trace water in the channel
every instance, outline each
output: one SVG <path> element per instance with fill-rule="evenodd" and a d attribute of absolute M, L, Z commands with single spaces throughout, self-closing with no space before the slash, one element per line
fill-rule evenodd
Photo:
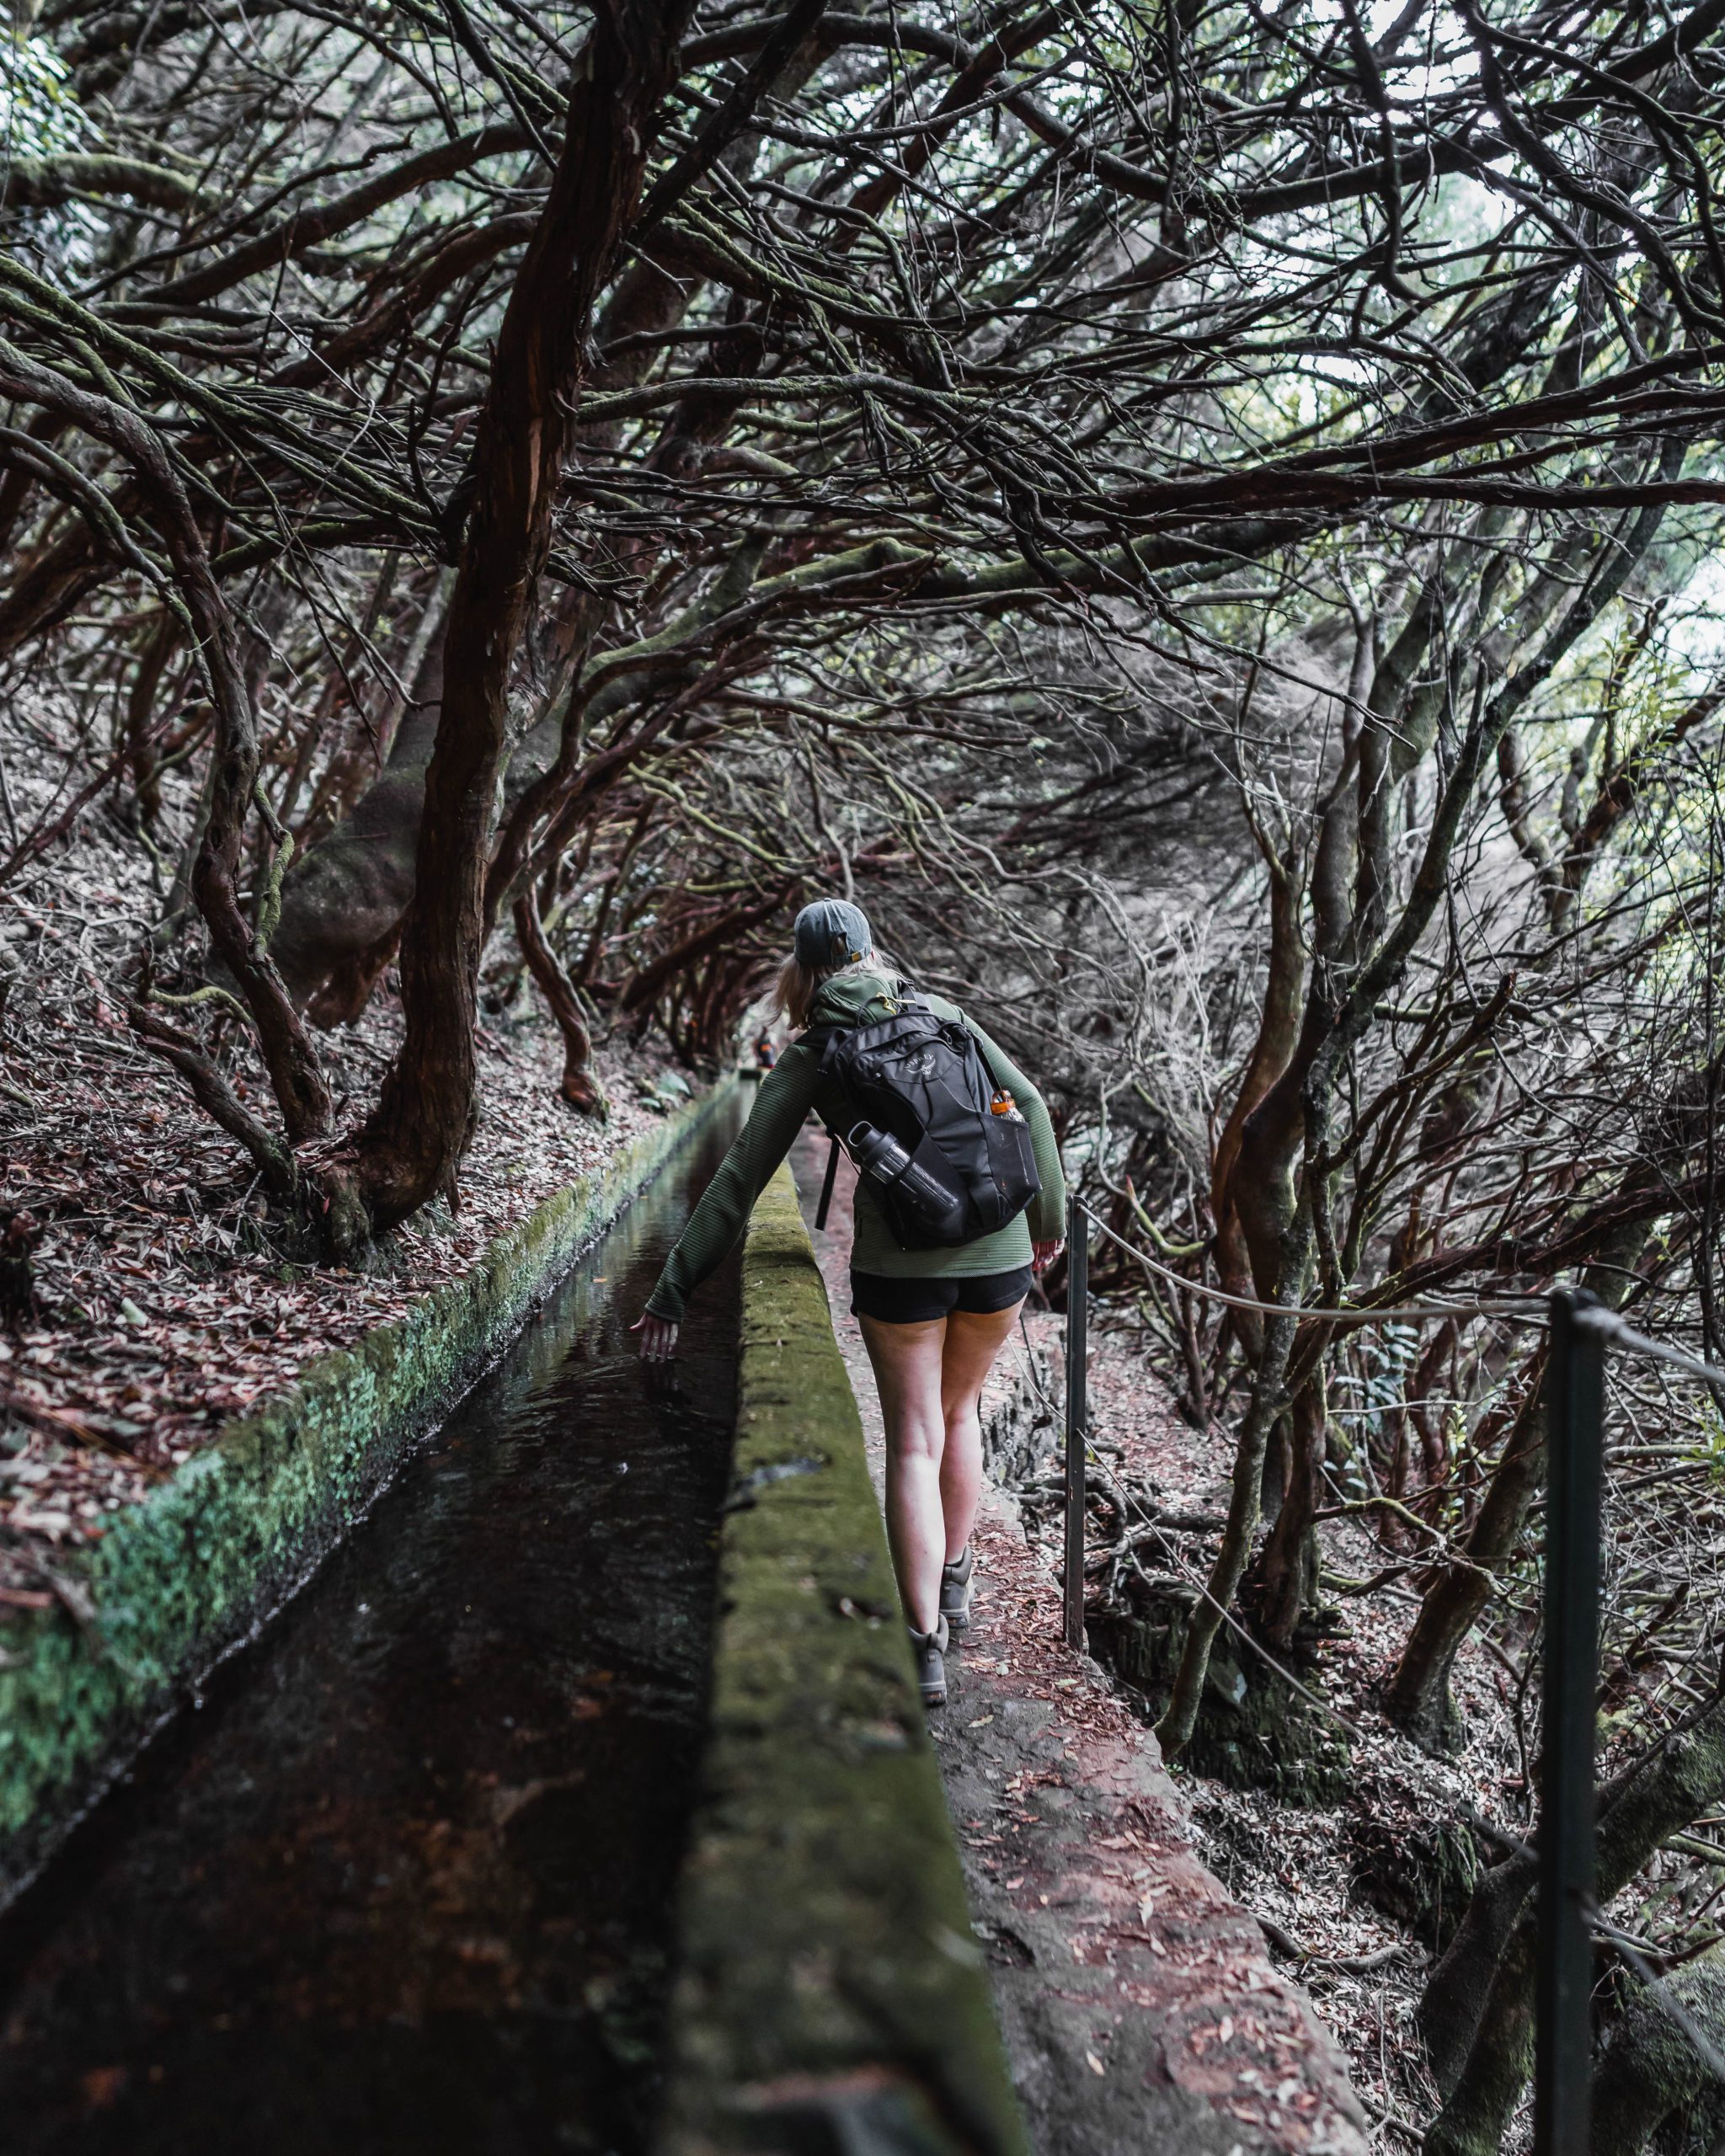
<path fill-rule="evenodd" d="M 647 1374 L 627 1332 L 726 1138 L 723 1129 L 682 1155 L 590 1253 L 507 1358 L 420 1453 L 301 1596 L 162 1735 L 0 1926 L 0 2152 L 15 2156 L 497 2156 L 638 2151 L 653 2105 L 677 1870 L 692 1800 L 705 1705 L 717 1535 L 734 1429 L 734 1264 L 696 1299 L 671 1382 Z"/>

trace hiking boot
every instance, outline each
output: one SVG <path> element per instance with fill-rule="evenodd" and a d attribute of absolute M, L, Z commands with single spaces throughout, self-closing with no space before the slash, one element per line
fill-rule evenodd
<path fill-rule="evenodd" d="M 953 1635 L 967 1630 L 970 1624 L 970 1593 L 975 1566 L 973 1552 L 968 1546 L 960 1559 L 943 1565 L 940 1588 L 940 1612 Z"/>
<path fill-rule="evenodd" d="M 945 1618 L 942 1616 L 937 1630 L 925 1634 L 910 1627 L 910 1637 L 916 1668 L 920 1693 L 925 1706 L 932 1707 L 943 1705 L 947 1696 L 944 1652 L 948 1642 L 948 1627 Z"/>

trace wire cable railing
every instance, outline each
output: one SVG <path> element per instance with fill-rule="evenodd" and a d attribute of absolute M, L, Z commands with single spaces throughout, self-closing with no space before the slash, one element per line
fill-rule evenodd
<path fill-rule="evenodd" d="M 1725 2082 L 1725 2057 L 1628 1938 L 1605 1922 L 1595 1903 L 1595 1760 L 1607 1352 L 1655 1362 L 1707 1385 L 1725 1400 L 1725 1369 L 1641 1333 L 1584 1289 L 1563 1285 L 1546 1294 L 1387 1305 L 1293 1306 L 1302 1319 L 1354 1326 L 1486 1319 L 1549 1330 L 1545 1377 L 1547 1453 L 1539 1828 L 1536 1844 L 1535 2156 L 1588 2156 L 1591 2127 L 1593 1940 L 1610 1944 L 1690 2042 L 1711 2073 Z M 1068 1646 L 1083 1647 L 1088 1385 L 1089 1249 L 1097 1235 L 1177 1289 L 1227 1308 L 1285 1317 L 1290 1308 L 1221 1289 L 1179 1273 L 1116 1231 L 1073 1192 L 1068 1200 L 1062 1627 Z M 1364 1733 L 1273 1659 L 1231 1613 L 1195 1577 L 1191 1582 L 1213 1610 L 1304 1698 L 1356 1738 Z"/>
<path fill-rule="evenodd" d="M 1493 1317 L 1536 1325 L 1546 1323 L 1546 1298 L 1533 1294 L 1469 1303 L 1429 1302 L 1402 1305 L 1364 1305 L 1334 1306 L 1274 1304 L 1193 1280 L 1158 1261 L 1114 1230 L 1079 1199 L 1069 1201 L 1069 1216 L 1075 1206 L 1095 1230 L 1163 1279 L 1206 1300 L 1230 1308 L 1269 1315 L 1286 1315 L 1291 1306 L 1302 1319 L 1332 1321 L 1351 1325 L 1448 1321 L 1461 1318 Z M 1069 1251 L 1073 1248 L 1069 1217 Z"/>

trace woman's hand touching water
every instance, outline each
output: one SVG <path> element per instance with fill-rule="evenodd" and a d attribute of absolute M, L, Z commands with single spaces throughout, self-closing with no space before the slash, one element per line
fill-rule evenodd
<path fill-rule="evenodd" d="M 1051 1241 L 1033 1242 L 1033 1273 L 1038 1276 L 1044 1274 L 1060 1255 L 1065 1247 L 1064 1238 L 1057 1238 Z"/>
<path fill-rule="evenodd" d="M 679 1331 L 678 1324 L 649 1312 L 644 1312 L 629 1330 L 641 1333 L 640 1356 L 642 1360 L 655 1363 L 669 1362 L 674 1358 Z"/>

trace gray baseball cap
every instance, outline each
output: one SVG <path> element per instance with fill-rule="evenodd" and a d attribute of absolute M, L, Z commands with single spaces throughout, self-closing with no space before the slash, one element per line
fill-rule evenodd
<path fill-rule="evenodd" d="M 868 918 L 856 905 L 841 899 L 824 899 L 804 906 L 796 917 L 793 931 L 795 956 L 800 963 L 814 970 L 836 967 L 867 956 L 873 943 Z"/>

